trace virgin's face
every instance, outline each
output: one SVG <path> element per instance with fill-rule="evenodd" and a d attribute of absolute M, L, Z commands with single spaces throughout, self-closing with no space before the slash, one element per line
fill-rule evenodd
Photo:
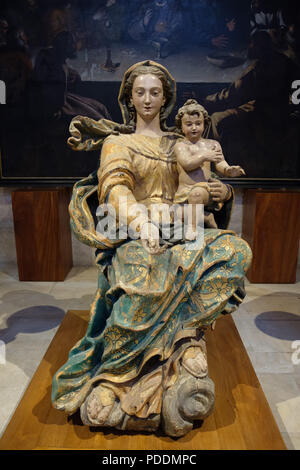
<path fill-rule="evenodd" d="M 148 121 L 152 121 L 159 113 L 161 108 L 165 102 L 163 90 L 163 86 L 161 80 L 153 74 L 145 74 L 137 77 L 134 81 L 132 90 L 132 94 L 131 103 L 135 108 L 138 116 L 140 116 L 143 120 Z"/>

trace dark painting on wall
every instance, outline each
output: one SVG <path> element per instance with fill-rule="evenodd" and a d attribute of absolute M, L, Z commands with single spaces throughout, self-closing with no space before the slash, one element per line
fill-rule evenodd
<path fill-rule="evenodd" d="M 145 59 L 156 60 L 168 68 L 178 84 L 176 107 L 169 119 L 168 125 L 173 125 L 176 111 L 188 98 L 195 98 L 207 109 L 211 117 L 210 137 L 220 141 L 227 161 L 232 165 L 239 164 L 246 170 L 246 176 L 235 181 L 240 184 L 269 182 L 296 185 L 300 179 L 300 91 L 300 9 L 299 2 L 290 0 L 99 0 L 2 0 L 0 7 L 0 77 L 6 88 L 5 104 L 0 105 L 1 184 L 24 182 L 72 182 L 91 173 L 99 165 L 99 154 L 95 152 L 73 152 L 66 143 L 70 121 L 77 115 L 85 115 L 97 120 L 105 117 L 121 123 L 121 114 L 117 103 L 118 91 L 123 74 L 130 65 Z"/>

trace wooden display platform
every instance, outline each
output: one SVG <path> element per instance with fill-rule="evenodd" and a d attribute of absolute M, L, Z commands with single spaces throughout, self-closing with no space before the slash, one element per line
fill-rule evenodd
<path fill-rule="evenodd" d="M 228 450 L 234 449 L 249 450 L 282 450 L 286 448 L 243 344 L 231 316 L 225 316 L 218 320 L 214 331 L 207 333 L 207 345 L 210 376 L 215 383 L 216 393 L 216 402 L 213 414 L 202 423 L 197 423 L 192 431 L 182 438 L 175 439 L 162 435 L 128 433 L 107 428 L 91 428 L 82 425 L 78 413 L 68 418 L 63 412 L 53 409 L 51 403 L 51 377 L 66 360 L 70 348 L 85 334 L 88 318 L 88 311 L 68 311 L 25 393 L 0 442 L 0 449 L 5 450 L 49 450 L 91 449 L 98 450 Z"/>

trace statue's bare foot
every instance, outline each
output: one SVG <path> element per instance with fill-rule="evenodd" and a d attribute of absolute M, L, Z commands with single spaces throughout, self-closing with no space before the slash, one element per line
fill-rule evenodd
<path fill-rule="evenodd" d="M 187 349 L 184 354 L 182 358 L 182 364 L 184 368 L 194 376 L 201 378 L 206 377 L 208 373 L 208 368 L 206 354 L 200 347 L 194 346 Z"/>

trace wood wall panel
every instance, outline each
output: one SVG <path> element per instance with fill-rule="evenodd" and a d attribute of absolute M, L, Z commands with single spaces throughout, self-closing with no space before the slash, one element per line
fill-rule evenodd
<path fill-rule="evenodd" d="M 297 262 L 299 245 L 300 229 L 300 192 L 292 191 L 269 191 L 247 190 L 244 195 L 242 236 L 248 242 L 252 249 L 253 253 L 253 258 L 251 266 L 247 274 L 248 279 L 254 283 L 294 283 L 296 279 Z"/>
<path fill-rule="evenodd" d="M 20 281 L 63 281 L 71 268 L 73 264 L 72 259 L 72 251 L 71 234 L 68 209 L 70 197 L 70 190 L 67 188 L 59 188 L 57 189 L 44 189 L 17 190 L 12 192 L 12 203 L 19 277 Z"/>

